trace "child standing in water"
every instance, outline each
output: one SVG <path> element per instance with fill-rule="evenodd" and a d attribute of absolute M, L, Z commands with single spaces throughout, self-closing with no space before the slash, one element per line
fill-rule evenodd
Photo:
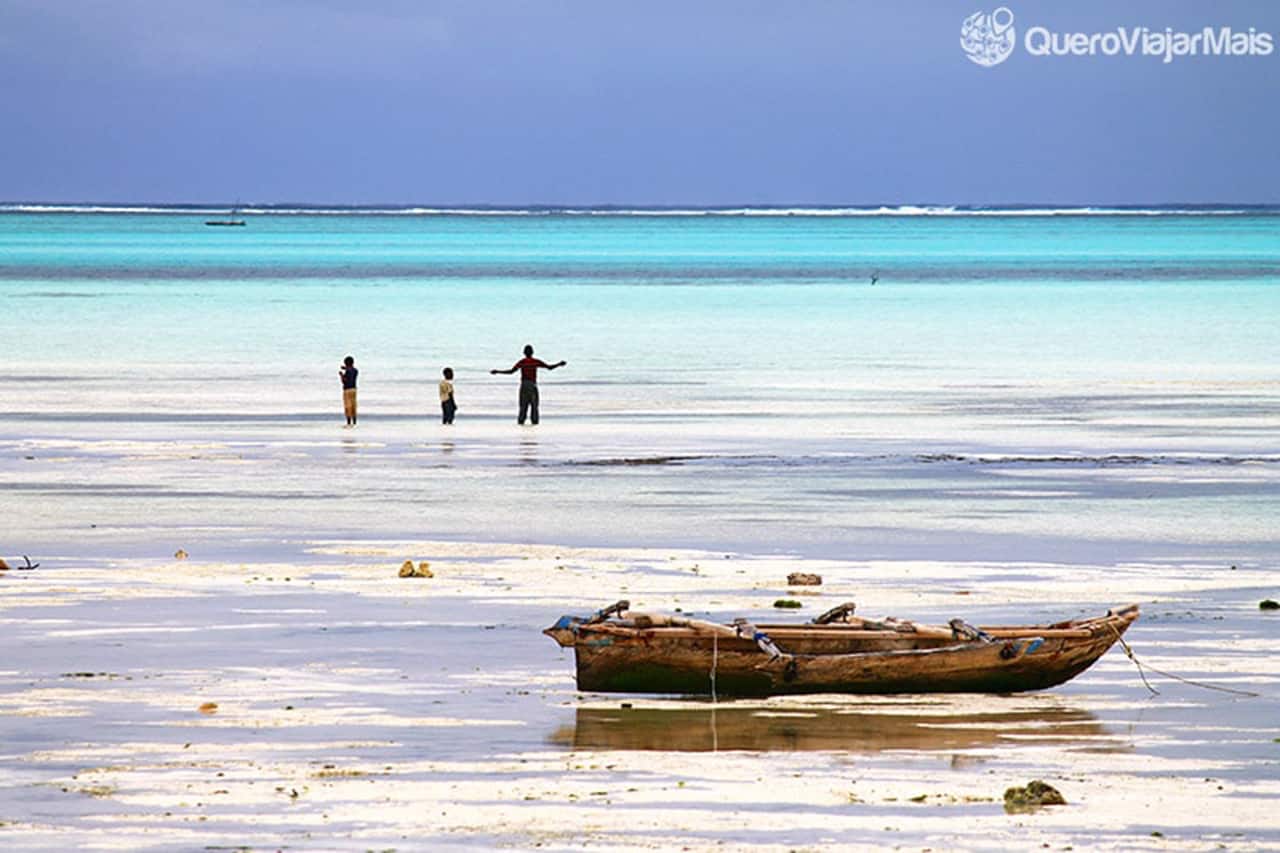
<path fill-rule="evenodd" d="M 343 405 L 347 426 L 355 426 L 357 422 L 357 397 L 356 387 L 358 371 L 354 364 L 353 356 L 347 356 L 338 372 L 341 380 L 343 392 Z"/>
<path fill-rule="evenodd" d="M 453 376 L 453 369 L 446 366 L 443 370 L 443 378 L 439 384 L 439 394 L 442 410 L 442 424 L 453 424 L 457 407 L 454 399 Z"/>

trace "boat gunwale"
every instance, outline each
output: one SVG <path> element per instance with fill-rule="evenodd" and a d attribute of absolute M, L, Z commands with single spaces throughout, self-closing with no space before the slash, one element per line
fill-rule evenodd
<path fill-rule="evenodd" d="M 949 628 L 923 625 L 915 626 L 921 630 L 865 629 L 855 625 L 782 623 L 756 625 L 758 630 L 779 641 L 802 638 L 819 639 L 882 640 L 886 639 L 953 640 L 945 645 L 927 649 L 909 649 L 897 651 L 917 652 L 969 646 L 980 642 L 953 637 Z M 979 628 L 996 641 L 1036 637 L 1047 640 L 1089 640 L 1102 636 L 1108 626 L 1120 633 L 1139 617 L 1138 605 L 1128 605 L 1121 608 L 1114 608 L 1105 615 L 1057 625 L 1070 624 L 1075 627 L 1052 627 L 1045 625 L 983 627 Z M 667 640 L 697 639 L 712 636 L 712 632 L 688 626 L 657 626 L 643 627 L 627 626 L 603 621 L 594 623 L 579 623 L 575 629 L 575 646 L 582 633 L 596 633 L 640 639 Z"/>

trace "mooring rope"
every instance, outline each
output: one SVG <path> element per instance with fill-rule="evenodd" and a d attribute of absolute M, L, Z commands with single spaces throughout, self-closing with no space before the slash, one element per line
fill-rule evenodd
<path fill-rule="evenodd" d="M 1190 679 L 1146 665 L 1146 669 L 1168 678 L 1201 688 L 1250 697 L 1260 697 L 1259 693 L 1211 684 Z M 1145 675 L 1144 666 L 1138 659 L 1132 649 L 1112 624 L 1108 622 L 1107 626 L 1112 630 L 1126 655 L 1135 665 L 1144 684 L 1152 694 L 1158 695 L 1161 693 L 1151 685 Z"/>
<path fill-rule="evenodd" d="M 718 635 L 713 633 L 713 658 L 710 673 L 710 680 L 711 698 L 713 705 L 717 702 L 716 675 L 718 660 Z"/>

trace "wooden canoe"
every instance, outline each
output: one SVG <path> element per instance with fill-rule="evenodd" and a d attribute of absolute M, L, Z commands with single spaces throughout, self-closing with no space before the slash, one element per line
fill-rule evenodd
<path fill-rule="evenodd" d="M 1036 626 L 993 626 L 975 629 L 954 619 L 951 627 L 924 626 L 895 620 L 875 621 L 860 619 L 828 624 L 718 624 L 682 618 L 631 613 L 619 603 L 588 618 L 563 617 L 543 632 L 575 652 L 577 686 L 581 691 L 754 697 L 806 693 L 876 694 L 954 692 L 1009 693 L 1049 688 L 1073 678 L 1098 660 L 1139 616 L 1137 604 L 1111 610 L 1101 617 Z"/>

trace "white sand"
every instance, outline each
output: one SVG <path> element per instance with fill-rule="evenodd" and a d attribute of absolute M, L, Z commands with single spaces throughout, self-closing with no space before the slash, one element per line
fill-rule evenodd
<path fill-rule="evenodd" d="M 12 850 L 234 848 L 323 850 L 475 848 L 804 849 L 1213 849 L 1280 849 L 1279 667 L 1269 640 L 1279 622 L 1257 612 L 1255 591 L 1270 582 L 1265 569 L 1190 563 L 1161 566 L 946 564 L 917 561 L 841 562 L 687 552 L 428 542 L 314 542 L 294 561 L 257 564 L 131 560 L 91 564 L 54 556 L 38 570 L 0 577 L 0 618 L 10 651 L 0 669 L 0 844 Z M 537 632 L 562 612 L 583 612 L 625 596 L 638 608 L 775 618 L 770 602 L 784 595 L 805 601 L 804 618 L 843 600 L 858 600 L 865 615 L 963 616 L 977 622 L 1067 618 L 1135 600 L 1145 614 L 1129 635 L 1142 660 L 1154 666 L 1264 693 L 1264 699 L 1237 698 L 1151 677 L 1163 693 L 1151 698 L 1119 650 L 1063 689 L 1015 697 L 815 697 L 721 704 L 714 719 L 706 702 L 576 694 L 570 656 Z M 684 736 L 699 744 L 660 751 L 615 748 L 635 713 L 687 711 Z M 1031 814 L 1005 814 L 1003 789 L 1038 777 L 1061 789 L 1069 804 Z M 400 580 L 395 571 L 404 558 L 431 560 L 435 579 Z M 824 586 L 788 592 L 783 578 L 797 568 L 824 575 Z M 704 749 L 759 734 L 769 751 Z M 840 748 L 811 749 L 805 737 L 835 737 Z"/>

